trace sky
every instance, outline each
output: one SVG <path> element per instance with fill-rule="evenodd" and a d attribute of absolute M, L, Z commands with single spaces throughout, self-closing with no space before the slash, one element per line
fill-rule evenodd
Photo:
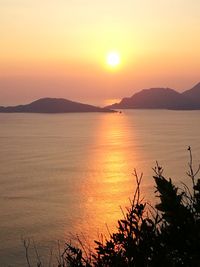
<path fill-rule="evenodd" d="M 157 87 L 169 87 L 181 91 L 189 89 L 200 81 L 200 0 L 194 0 L 49 0 L 0 0 L 0 105 L 9 105 L 27 103 L 42 97 L 61 97 L 77 101 L 99 105 L 109 104 L 125 96 L 130 96 L 144 88 Z M 115 67 L 111 67 L 106 64 L 106 57 L 110 51 L 117 51 L 120 56 L 120 64 Z"/>

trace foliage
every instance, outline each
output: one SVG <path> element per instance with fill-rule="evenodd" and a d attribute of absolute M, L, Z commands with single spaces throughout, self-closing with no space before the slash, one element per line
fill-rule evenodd
<path fill-rule="evenodd" d="M 96 251 L 90 253 L 89 257 L 80 249 L 76 248 L 71 245 L 67 244 L 63 254 L 65 266 L 124 266 L 142 267 L 159 266 L 200 266 L 200 179 L 196 179 L 199 169 L 195 173 L 193 170 L 191 149 L 189 146 L 188 150 L 190 155 L 189 170 L 188 175 L 191 179 L 192 183 L 192 191 L 185 184 L 183 189 L 179 189 L 172 183 L 171 179 L 166 179 L 163 175 L 163 170 L 158 164 L 154 169 L 155 174 L 154 178 L 156 185 L 156 194 L 159 198 L 160 202 L 155 208 L 149 207 L 140 198 L 140 185 L 142 176 L 139 178 L 135 170 L 134 175 L 136 178 L 137 188 L 130 207 L 122 219 L 118 221 L 118 232 L 110 234 L 110 238 L 104 242 L 95 241 L 96 245 Z"/>
<path fill-rule="evenodd" d="M 134 171 L 137 187 L 132 201 L 130 206 L 123 215 L 124 218 L 118 221 L 118 232 L 110 234 L 109 240 L 95 241 L 96 246 L 95 251 L 90 251 L 80 240 L 80 248 L 76 247 L 71 244 L 67 243 L 59 262 L 58 267 L 64 267 L 68 266 L 73 267 L 103 267 L 112 266 L 121 267 L 125 266 L 138 267 L 174 267 L 185 266 L 190 267 L 200 266 L 200 179 L 197 179 L 199 168 L 194 172 L 193 167 L 191 148 L 188 148 L 190 158 L 188 175 L 191 179 L 191 191 L 184 183 L 182 190 L 173 184 L 171 179 L 166 179 L 163 175 L 163 170 L 158 164 L 154 169 L 155 174 L 154 177 L 156 188 L 155 194 L 160 200 L 158 204 L 154 208 L 141 200 L 140 193 L 140 188 L 142 176 L 138 177 L 137 172 Z"/>

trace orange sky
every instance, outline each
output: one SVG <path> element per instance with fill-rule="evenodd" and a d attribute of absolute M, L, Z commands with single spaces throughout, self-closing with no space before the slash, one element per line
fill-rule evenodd
<path fill-rule="evenodd" d="M 5 105 L 28 102 L 44 96 L 65 98 L 102 105 L 110 99 L 115 99 L 131 95 L 142 88 L 157 87 L 169 87 L 181 90 L 190 88 L 200 80 L 199 72 L 200 68 L 200 0 L 194 0 L 105 0 L 97 1 L 91 0 L 0 0 L 0 105 Z M 121 63 L 117 68 L 112 70 L 106 66 L 106 54 L 112 50 L 117 50 L 121 56 Z"/>

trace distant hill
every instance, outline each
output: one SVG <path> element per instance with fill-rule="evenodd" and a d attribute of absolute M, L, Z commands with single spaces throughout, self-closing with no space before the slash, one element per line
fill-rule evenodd
<path fill-rule="evenodd" d="M 187 110 L 200 109 L 200 83 L 191 89 L 181 93 L 169 88 L 157 88 L 145 89 L 137 93 L 130 97 L 123 98 L 120 102 L 106 107 L 108 108 L 119 109 L 164 109 L 183 110 Z"/>
<path fill-rule="evenodd" d="M 26 105 L 22 105 L 5 107 L 0 107 L 0 112 L 12 113 L 16 112 L 27 113 L 25 112 L 34 113 L 58 113 L 79 112 L 114 112 L 113 110 L 106 108 L 102 108 L 86 104 L 84 104 L 60 98 L 43 98 Z"/>
<path fill-rule="evenodd" d="M 183 95 L 192 101 L 193 104 L 198 107 L 200 106 L 200 83 L 196 84 L 193 88 L 186 91 L 181 94 Z"/>

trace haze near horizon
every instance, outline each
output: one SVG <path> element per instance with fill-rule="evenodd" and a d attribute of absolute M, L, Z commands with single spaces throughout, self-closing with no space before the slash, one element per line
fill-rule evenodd
<path fill-rule="evenodd" d="M 0 30 L 1 34 L 0 67 L 0 83 L 1 105 L 9 105 L 21 103 L 26 103 L 41 97 L 61 97 L 94 104 L 111 104 L 113 99 L 131 95 L 142 88 L 159 87 L 169 87 L 181 91 L 191 88 L 199 79 L 200 57 L 199 49 L 200 45 L 200 19 L 199 15 L 200 1 L 176 0 L 162 1 L 150 0 L 132 1 L 128 0 L 122 1 L 100 1 L 82 0 L 66 1 L 60 0 L 56 1 L 22 0 L 0 0 Z M 117 56 L 117 64 L 108 64 L 108 55 L 114 52 Z"/>

